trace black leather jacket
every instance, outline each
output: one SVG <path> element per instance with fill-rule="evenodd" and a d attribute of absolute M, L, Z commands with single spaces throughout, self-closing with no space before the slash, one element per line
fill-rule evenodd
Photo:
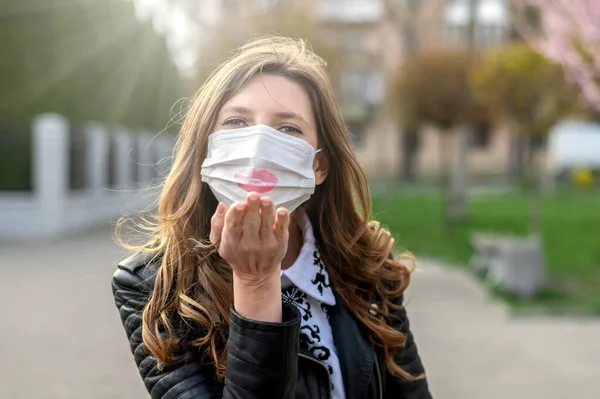
<path fill-rule="evenodd" d="M 155 399 L 211 399 L 215 398 L 240 399 L 322 399 L 331 397 L 329 374 L 324 364 L 307 354 L 299 351 L 300 314 L 295 307 L 284 304 L 283 321 L 279 323 L 266 323 L 245 319 L 232 309 L 229 329 L 226 379 L 222 384 L 214 379 L 214 369 L 209 365 L 201 364 L 199 358 L 200 352 L 195 348 L 185 348 L 176 354 L 172 362 L 159 371 L 155 357 L 144 351 L 142 340 L 142 325 L 141 312 L 153 288 L 156 265 L 148 264 L 149 256 L 140 254 L 120 263 L 112 281 L 112 290 L 137 366 L 151 397 Z M 335 305 L 329 312 L 332 330 L 339 357 L 347 399 L 431 399 L 426 380 L 409 381 L 392 376 L 387 370 L 382 352 L 374 348 L 342 301 L 338 297 Z M 405 370 L 416 376 L 424 371 L 413 337 L 409 330 L 409 322 L 403 309 L 394 314 L 394 327 L 407 335 L 406 347 L 397 354 L 396 361 Z"/>

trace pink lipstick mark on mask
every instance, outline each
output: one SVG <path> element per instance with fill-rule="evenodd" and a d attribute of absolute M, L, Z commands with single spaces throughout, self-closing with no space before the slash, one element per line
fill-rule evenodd
<path fill-rule="evenodd" d="M 236 173 L 234 177 L 237 181 L 238 186 L 247 192 L 256 192 L 260 194 L 267 193 L 277 186 L 278 180 L 276 176 L 266 170 L 259 170 L 252 168 L 247 168 Z"/>

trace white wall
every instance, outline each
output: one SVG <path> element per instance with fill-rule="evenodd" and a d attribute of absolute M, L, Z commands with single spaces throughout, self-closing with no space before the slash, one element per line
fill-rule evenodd
<path fill-rule="evenodd" d="M 70 159 L 70 127 L 68 121 L 59 114 L 39 115 L 32 123 L 32 171 L 33 191 L 29 193 L 0 192 L 0 241 L 53 239 L 114 221 L 125 213 L 140 212 L 155 201 L 158 190 L 145 190 L 152 185 L 152 168 L 158 167 L 163 174 L 168 170 L 174 143 L 169 137 L 152 140 L 152 136 L 144 132 L 133 133 L 121 128 L 112 129 L 97 123 L 84 125 L 86 174 L 85 189 L 72 192 L 69 187 Z M 116 169 L 116 186 L 109 188 L 109 148 L 114 139 L 115 145 L 113 162 Z M 137 144 L 137 159 L 132 159 L 132 147 Z M 162 159 L 166 158 L 166 162 L 157 167 L 158 158 L 156 154 Z M 139 181 L 133 181 L 136 167 Z"/>

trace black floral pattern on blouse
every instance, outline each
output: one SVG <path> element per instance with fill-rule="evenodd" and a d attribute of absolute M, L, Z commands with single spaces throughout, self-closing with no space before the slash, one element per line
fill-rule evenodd
<path fill-rule="evenodd" d="M 316 325 L 304 325 L 303 327 L 302 325 L 300 332 L 301 336 L 301 340 L 303 339 L 306 343 L 310 345 L 314 345 L 316 341 L 317 342 L 321 342 L 320 334 L 320 330 L 318 326 Z"/>
<path fill-rule="evenodd" d="M 316 285 L 318 290 L 321 295 L 323 295 L 324 288 L 330 287 L 330 283 L 328 275 L 325 271 L 325 267 L 321 257 L 318 251 L 313 251 L 313 265 L 318 266 L 319 268 L 316 274 L 314 279 L 311 280 L 312 284 Z"/>
<path fill-rule="evenodd" d="M 303 292 L 293 285 L 292 287 L 282 291 L 282 302 L 290 304 L 296 306 L 300 312 L 303 320 L 306 321 L 312 317 L 311 306 L 308 301 L 307 294 Z"/>
<path fill-rule="evenodd" d="M 320 303 L 321 310 L 322 310 L 326 317 L 328 323 L 331 325 L 331 322 L 329 312 L 330 306 L 325 303 Z"/>
<path fill-rule="evenodd" d="M 320 330 L 318 326 L 314 324 L 302 323 L 300 331 L 300 347 L 306 350 L 316 359 L 322 361 L 326 361 L 331 357 L 331 352 L 329 348 L 323 345 L 318 345 L 321 343 Z M 312 317 L 312 313 L 310 309 L 310 303 L 308 302 L 307 295 L 296 287 L 292 286 L 282 291 L 282 302 L 294 305 L 301 312 L 302 318 L 305 322 L 309 321 Z M 329 323 L 328 305 L 321 303 L 320 305 Z M 330 365 L 326 365 L 331 376 L 334 371 Z M 331 383 L 333 391 L 335 385 Z"/>

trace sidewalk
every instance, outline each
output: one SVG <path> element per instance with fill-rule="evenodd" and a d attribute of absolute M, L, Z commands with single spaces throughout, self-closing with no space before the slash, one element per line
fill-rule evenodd
<path fill-rule="evenodd" d="M 421 262 L 406 296 L 408 301 L 407 309 L 412 326 L 428 375 L 434 398 L 463 399 L 585 399 L 600 398 L 600 319 L 566 319 L 546 317 L 511 317 L 501 303 L 493 302 L 475 280 L 460 270 L 445 267 L 435 262 Z"/>
<path fill-rule="evenodd" d="M 0 247 L 0 314 L 2 315 L 0 333 L 0 398 L 23 399 L 137 399 L 149 397 L 138 374 L 110 289 L 110 279 L 116 267 L 116 262 L 124 253 L 110 239 L 110 229 L 102 229 L 59 244 L 29 248 L 24 246 L 12 247 Z"/>
<path fill-rule="evenodd" d="M 39 398 L 48 399 L 135 399 L 148 397 L 135 367 L 110 291 L 110 279 L 117 261 L 124 253 L 109 239 L 110 231 L 103 229 L 57 244 L 30 248 L 25 246 L 0 246 L 0 359 L 0 398 L 23 399 Z M 431 387 L 436 399 L 571 399 L 600 398 L 600 320 L 579 321 L 544 318 L 529 319 L 508 317 L 501 306 L 488 302 L 484 293 L 464 274 L 431 262 L 423 262 L 406 297 L 410 301 L 407 307 L 418 344 L 427 369 Z"/>

